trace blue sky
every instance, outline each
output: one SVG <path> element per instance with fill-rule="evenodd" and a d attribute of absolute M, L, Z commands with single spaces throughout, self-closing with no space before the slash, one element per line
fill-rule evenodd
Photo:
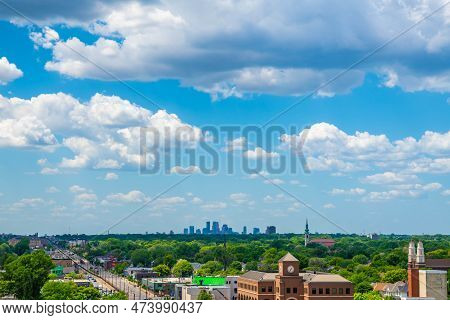
<path fill-rule="evenodd" d="M 188 225 L 203 226 L 206 220 L 217 220 L 241 231 L 243 227 L 277 225 L 279 232 L 303 232 L 305 218 L 309 218 L 311 230 L 321 232 L 448 233 L 450 201 L 450 55 L 449 8 L 444 8 L 375 55 L 271 123 L 286 130 L 295 126 L 296 131 L 273 139 L 272 143 L 261 143 L 243 134 L 248 126 L 260 126 L 381 44 L 387 41 L 440 6 L 442 1 L 372 3 L 358 0 L 351 4 L 299 1 L 278 4 L 262 1 L 199 1 L 188 7 L 182 1 L 90 2 L 84 11 L 82 2 L 57 7 L 46 1 L 37 9 L 27 0 L 9 1 L 22 15 L 3 6 L 0 11 L 0 156 L 0 233 L 99 233 L 185 177 L 186 170 L 194 172 L 189 178 L 116 227 L 111 232 L 180 232 Z M 139 127 L 148 127 L 159 132 L 184 128 L 190 133 L 181 150 L 202 154 L 202 143 L 208 143 L 218 153 L 220 166 L 215 174 L 202 174 L 199 163 L 188 164 L 185 160 L 179 169 L 165 158 L 161 163 L 171 171 L 143 175 L 138 171 Z M 302 150 L 312 173 L 283 171 L 279 174 L 267 173 L 263 167 L 259 176 L 242 172 L 241 163 L 276 163 L 298 149 L 295 144 L 307 124 L 311 126 Z M 220 129 L 231 125 L 239 127 L 233 143 L 222 135 L 216 144 L 203 128 L 210 126 Z M 341 228 L 331 224 L 293 199 L 288 192 L 306 202 Z M 231 158 L 238 168 L 233 174 L 227 173 L 226 158 Z M 170 132 L 166 141 L 179 141 Z M 169 154 L 181 149 L 170 144 Z"/>

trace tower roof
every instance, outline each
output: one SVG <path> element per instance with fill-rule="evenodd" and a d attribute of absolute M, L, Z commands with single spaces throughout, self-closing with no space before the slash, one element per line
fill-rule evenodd
<path fill-rule="evenodd" d="M 298 258 L 297 260 L 292 254 L 288 252 L 288 253 L 279 260 L 279 262 L 298 262 Z"/>

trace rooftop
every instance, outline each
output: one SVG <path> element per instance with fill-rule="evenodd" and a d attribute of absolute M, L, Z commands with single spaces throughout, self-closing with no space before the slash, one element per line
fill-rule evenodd
<path fill-rule="evenodd" d="M 337 274 L 331 274 L 325 273 L 317 274 L 306 272 L 308 273 L 298 273 L 303 278 L 306 283 L 328 282 L 337 283 L 350 283 L 350 281 L 341 276 Z M 249 271 L 244 274 L 240 277 L 247 279 L 258 281 L 274 281 L 277 274 L 279 273 L 268 273 L 257 271 Z"/>
<path fill-rule="evenodd" d="M 420 273 L 433 274 L 447 274 L 447 271 L 443 270 L 419 270 Z"/>
<path fill-rule="evenodd" d="M 309 283 L 309 282 L 313 283 L 322 282 L 346 283 L 350 283 L 351 282 L 340 275 L 336 274 L 309 274 L 311 273 L 307 274 L 306 273 L 307 277 L 303 276 L 305 280 L 305 282 Z M 309 278 L 307 279 L 305 279 L 305 278 Z"/>
<path fill-rule="evenodd" d="M 428 257 L 425 261 L 425 266 L 429 268 L 444 269 L 450 269 L 450 259 L 428 259 Z"/>
<path fill-rule="evenodd" d="M 249 271 L 245 273 L 240 277 L 257 281 L 271 281 L 275 280 L 275 275 L 276 277 L 277 273 L 268 273 L 257 271 Z"/>
<path fill-rule="evenodd" d="M 389 283 L 385 283 L 379 282 L 380 283 L 376 283 L 372 284 L 372 287 L 374 291 L 383 291 L 388 284 Z"/>
<path fill-rule="evenodd" d="M 298 262 L 299 260 L 295 258 L 292 254 L 288 252 L 288 253 L 279 260 L 279 262 Z"/>

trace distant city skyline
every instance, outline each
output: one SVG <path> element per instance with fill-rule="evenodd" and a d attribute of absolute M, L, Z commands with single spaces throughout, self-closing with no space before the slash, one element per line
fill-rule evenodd
<path fill-rule="evenodd" d="M 220 228 L 220 221 L 212 221 L 212 229 L 211 226 L 211 221 L 205 221 L 205 227 L 201 228 L 197 228 L 193 224 L 188 227 L 184 228 L 182 233 L 185 235 L 203 235 L 236 234 L 243 234 L 243 235 L 247 234 L 247 226 L 243 226 L 241 232 L 235 230 L 234 231 L 232 227 L 224 223 Z M 265 234 L 276 234 L 277 232 L 275 226 L 267 226 Z M 260 234 L 260 228 L 254 226 L 252 234 Z"/>

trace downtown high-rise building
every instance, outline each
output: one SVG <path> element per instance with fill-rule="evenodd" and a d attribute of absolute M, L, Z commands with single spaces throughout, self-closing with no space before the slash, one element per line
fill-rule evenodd
<path fill-rule="evenodd" d="M 195 227 L 193 226 L 189 226 L 189 234 L 192 234 L 190 235 L 195 234 Z"/>
<path fill-rule="evenodd" d="M 228 234 L 228 229 L 229 229 L 227 224 L 223 224 L 222 229 L 222 234 Z"/>
<path fill-rule="evenodd" d="M 215 221 L 213 221 L 212 226 L 212 234 L 220 234 L 220 229 L 219 222 Z"/>
<path fill-rule="evenodd" d="M 245 235 L 247 234 L 247 226 L 244 226 L 243 229 L 242 234 Z"/>
<path fill-rule="evenodd" d="M 206 225 L 202 230 L 202 234 L 207 235 L 205 234 L 210 234 L 211 232 L 211 224 L 209 220 L 208 222 L 207 220 Z"/>
<path fill-rule="evenodd" d="M 269 235 L 272 234 L 276 234 L 276 227 L 274 226 L 267 226 L 265 233 Z"/>
<path fill-rule="evenodd" d="M 260 234 L 260 229 L 256 227 L 254 227 L 253 230 L 253 234 L 255 235 Z"/>

